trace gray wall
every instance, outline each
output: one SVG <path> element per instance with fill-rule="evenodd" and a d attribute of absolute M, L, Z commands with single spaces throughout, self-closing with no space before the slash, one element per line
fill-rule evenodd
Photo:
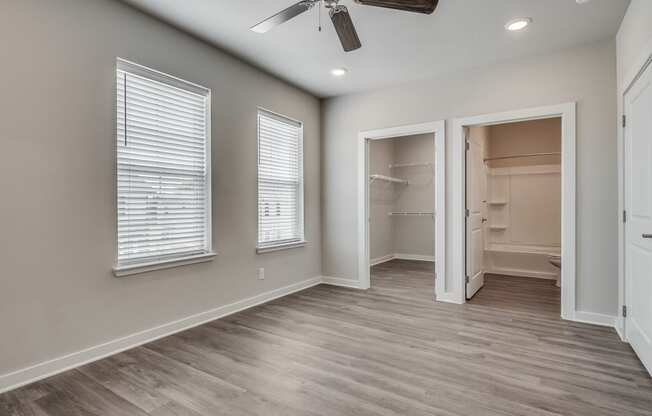
<path fill-rule="evenodd" d="M 370 199 L 369 203 L 370 211 L 370 225 L 369 230 L 370 258 L 372 261 L 393 254 L 393 219 L 386 214 L 392 211 L 396 195 L 396 191 L 401 186 L 383 181 L 374 181 L 370 187 Z M 393 175 L 388 165 L 394 162 L 394 141 L 390 139 L 371 141 L 369 148 L 369 166 L 370 174 L 379 174 L 387 176 Z"/>
<path fill-rule="evenodd" d="M 434 211 L 434 168 L 426 167 L 406 167 L 390 169 L 389 164 L 424 163 L 434 163 L 434 143 L 432 134 L 425 134 L 370 141 L 369 149 L 369 164 L 370 174 L 380 174 L 409 180 L 409 185 L 405 186 L 381 181 L 374 181 L 370 188 L 370 226 L 369 230 L 370 258 L 371 262 L 396 254 L 434 257 L 434 219 L 426 217 L 402 216 L 390 217 L 389 212 L 419 211 L 424 212 Z"/>
<path fill-rule="evenodd" d="M 561 118 L 549 118 L 551 119 L 534 120 L 490 126 L 488 134 L 489 136 L 487 154 L 489 158 L 523 154 L 542 153 L 556 153 L 561 152 Z M 494 168 L 518 166 L 526 166 L 552 164 L 561 165 L 561 155 L 549 155 L 532 157 L 511 159 L 500 159 L 487 162 L 488 166 Z"/>
<path fill-rule="evenodd" d="M 617 54 L 618 76 L 619 82 L 631 72 L 637 72 L 642 63 L 640 61 L 652 45 L 652 1 L 648 0 L 632 0 L 623 19 L 617 35 Z"/>
<path fill-rule="evenodd" d="M 0 15 L 0 62 L 0 102 L 2 150 L 0 154 L 0 266 L 0 375 L 46 360 L 320 275 L 320 104 L 317 99 L 117 1 L 107 0 L 3 0 Z M 212 88 L 213 226 L 215 248 L 220 255 L 212 262 L 117 279 L 111 273 L 116 251 L 115 130 L 115 57 L 121 57 Z M 305 122 L 305 185 L 307 247 L 256 256 L 256 106 L 261 106 Z M 256 280 L 257 267 L 266 267 L 266 281 Z"/>
<path fill-rule="evenodd" d="M 400 212 L 434 212 L 434 167 L 411 167 L 407 168 L 393 169 L 393 175 L 402 178 L 409 179 L 409 185 L 400 189 L 393 207 L 393 211 Z M 434 218 L 422 216 L 416 217 L 412 216 L 402 217 L 393 218 L 393 253 L 398 254 L 434 257 Z M 402 164 L 411 163 L 434 163 L 434 134 L 408 136 L 394 140 L 394 163 Z"/>
<path fill-rule="evenodd" d="M 355 179 L 357 170 L 357 132 L 364 130 L 561 103 L 578 101 L 577 174 L 577 310 L 615 315 L 617 306 L 617 201 L 616 136 L 616 64 L 615 41 L 609 40 L 570 49 L 552 55 L 509 62 L 486 68 L 481 68 L 436 79 L 426 80 L 379 91 L 337 97 L 324 101 L 322 108 L 322 187 L 323 273 L 330 276 L 357 279 L 357 187 Z M 448 250 L 447 265 L 452 263 L 452 250 Z M 452 202 L 448 199 L 446 212 L 451 213 Z M 455 186 L 448 175 L 447 188 Z M 452 149 L 448 145 L 448 157 Z"/>

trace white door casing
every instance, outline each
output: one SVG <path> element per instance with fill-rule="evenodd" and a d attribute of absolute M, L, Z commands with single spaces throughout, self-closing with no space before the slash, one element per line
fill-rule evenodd
<path fill-rule="evenodd" d="M 624 108 L 627 119 L 624 135 L 625 143 L 625 187 L 624 194 L 627 217 L 625 228 L 625 300 L 627 311 L 625 326 L 626 337 L 647 369 L 652 373 L 652 67 L 648 67 L 642 75 L 625 95 Z"/>
<path fill-rule="evenodd" d="M 371 285 L 370 276 L 369 241 L 369 159 L 368 155 L 369 141 L 383 139 L 430 133 L 434 134 L 435 186 L 435 225 L 434 229 L 435 249 L 435 266 L 437 279 L 435 281 L 435 296 L 438 301 L 458 303 L 451 294 L 451 290 L 446 285 L 446 246 L 445 242 L 446 230 L 446 140 L 445 121 L 439 121 L 362 131 L 358 133 L 358 265 L 358 279 L 351 279 L 331 278 L 331 281 L 336 281 L 340 284 L 367 290 Z"/>
<path fill-rule="evenodd" d="M 469 300 L 484 284 L 484 247 L 485 243 L 484 228 L 486 205 L 486 175 L 483 158 L 483 143 L 471 134 L 467 132 L 467 170 L 466 197 L 467 205 L 466 228 L 466 274 L 467 278 L 466 291 L 466 296 Z"/>
<path fill-rule="evenodd" d="M 469 126 L 487 126 L 512 122 L 558 117 L 562 118 L 562 215 L 562 236 L 561 303 L 561 318 L 571 320 L 581 319 L 576 310 L 576 225 L 577 221 L 576 198 L 576 102 L 567 103 L 458 118 L 452 121 L 452 132 L 449 177 L 452 184 L 448 189 L 447 196 L 451 206 L 447 220 L 450 258 L 446 269 L 452 282 L 449 294 L 452 302 L 465 303 L 466 246 L 465 217 L 466 194 L 465 190 L 466 176 L 465 138 L 464 129 Z"/>

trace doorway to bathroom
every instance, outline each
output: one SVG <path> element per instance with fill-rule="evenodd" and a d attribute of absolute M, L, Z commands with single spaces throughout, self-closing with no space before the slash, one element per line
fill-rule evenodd
<path fill-rule="evenodd" d="M 534 301 L 536 308 L 560 315 L 561 235 L 561 117 L 466 127 L 466 299 L 487 297 L 492 290 L 500 288 L 503 294 L 509 292 L 511 307 L 527 308 Z"/>
<path fill-rule="evenodd" d="M 453 128 L 454 140 L 460 140 L 453 150 L 459 164 L 451 170 L 461 184 L 460 190 L 451 190 L 461 209 L 451 219 L 451 223 L 459 232 L 460 255 L 455 257 L 451 270 L 457 280 L 459 302 L 502 302 L 525 310 L 529 304 L 540 302 L 550 312 L 565 319 L 580 320 L 575 311 L 575 103 L 479 116 L 455 120 Z M 495 293 L 500 293 L 500 299 L 494 299 Z"/>

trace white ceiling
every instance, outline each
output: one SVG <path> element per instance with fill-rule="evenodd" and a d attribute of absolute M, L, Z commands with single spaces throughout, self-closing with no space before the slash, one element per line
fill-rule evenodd
<path fill-rule="evenodd" d="M 347 54 L 343 51 L 326 13 L 322 14 L 322 33 L 317 31 L 317 8 L 305 13 L 265 34 L 250 32 L 249 27 L 299 0 L 123 0 L 139 8 L 212 43 L 273 74 L 321 97 L 326 97 L 373 89 L 436 76 L 472 67 L 478 67 L 505 60 L 542 54 L 584 43 L 614 36 L 630 0 L 595 0 L 579 5 L 575 0 L 441 0 L 438 9 L 430 16 L 359 5 L 350 0 L 341 0 L 340 4 L 348 6 L 363 45 L 361 49 Z M 504 24 L 510 19 L 522 16 L 533 17 L 534 23 L 522 33 L 510 33 L 504 30 Z M 345 78 L 333 78 L 330 69 L 345 66 L 350 72 Z"/>

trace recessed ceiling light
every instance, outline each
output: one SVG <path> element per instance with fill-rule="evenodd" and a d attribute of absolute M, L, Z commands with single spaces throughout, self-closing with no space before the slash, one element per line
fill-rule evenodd
<path fill-rule="evenodd" d="M 331 72 L 332 75 L 337 77 L 341 77 L 347 74 L 348 72 L 349 71 L 345 68 L 334 68 L 336 69 L 332 69 Z"/>
<path fill-rule="evenodd" d="M 524 17 L 526 18 L 520 18 L 514 19 L 508 22 L 505 26 L 505 28 L 509 31 L 519 31 L 525 29 L 531 22 L 532 24 L 532 19 L 528 17 Z"/>

